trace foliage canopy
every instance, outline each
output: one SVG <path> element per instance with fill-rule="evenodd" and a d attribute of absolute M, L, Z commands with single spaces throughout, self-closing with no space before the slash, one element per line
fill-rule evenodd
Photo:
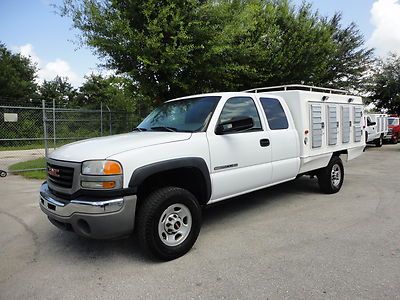
<path fill-rule="evenodd" d="M 400 115 L 400 57 L 392 54 L 385 60 L 380 60 L 378 63 L 378 69 L 375 73 L 372 78 L 372 85 L 370 86 L 370 90 L 371 94 L 370 98 L 378 109 L 387 109 L 389 113 L 397 114 Z"/>
<path fill-rule="evenodd" d="M 89 45 L 103 58 L 107 66 L 129 76 L 137 90 L 154 103 L 189 94 L 216 91 L 239 90 L 262 86 L 296 83 L 359 89 L 362 77 L 372 58 L 372 50 L 363 47 L 364 39 L 354 24 L 343 28 L 341 24 L 341 15 L 337 13 L 331 18 L 321 17 L 307 2 L 297 8 L 288 0 L 222 0 L 218 1 L 194 0 L 167 0 L 163 1 L 147 0 L 65 0 L 60 12 L 72 18 L 74 26 L 80 30 L 82 43 Z"/>
<path fill-rule="evenodd" d="M 78 106 L 89 108 L 99 108 L 101 104 L 105 105 L 112 110 L 118 111 L 119 110 L 132 111 L 135 107 L 135 96 L 131 86 L 131 81 L 121 77 L 111 76 L 106 78 L 101 75 L 95 74 L 91 74 L 85 77 L 85 81 L 79 89 L 79 92 L 75 100 L 74 104 Z"/>
<path fill-rule="evenodd" d="M 11 98 L 30 99 L 36 91 L 37 86 L 35 82 L 37 67 L 30 59 L 25 57 L 20 54 L 15 54 L 8 50 L 4 44 L 0 43 L 0 97 L 5 98 Z"/>
<path fill-rule="evenodd" d="M 52 80 L 44 80 L 44 81 L 38 90 L 40 99 L 48 101 L 55 101 L 56 106 L 61 107 L 66 107 L 73 103 L 75 97 L 76 97 L 77 93 L 73 86 L 69 83 L 68 78 L 64 77 L 57 76 Z"/>

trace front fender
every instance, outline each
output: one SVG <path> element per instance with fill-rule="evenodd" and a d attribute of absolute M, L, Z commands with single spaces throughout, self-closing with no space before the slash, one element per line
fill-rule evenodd
<path fill-rule="evenodd" d="M 206 187 L 206 194 L 208 199 L 210 199 L 212 191 L 211 180 L 209 171 L 208 167 L 206 163 L 202 158 L 196 157 L 186 157 L 184 158 L 172 159 L 164 161 L 154 163 L 137 168 L 133 173 L 129 182 L 129 187 L 135 193 L 137 192 L 138 188 L 146 179 L 155 174 L 176 169 L 185 168 L 194 168 L 200 171 L 204 178 Z"/>

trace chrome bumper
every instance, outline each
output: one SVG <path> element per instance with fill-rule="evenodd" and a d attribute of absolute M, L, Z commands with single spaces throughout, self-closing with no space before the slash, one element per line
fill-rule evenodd
<path fill-rule="evenodd" d="M 51 223 L 60 229 L 71 230 L 82 236 L 97 239 L 112 238 L 124 235 L 129 234 L 133 231 L 134 227 L 137 197 L 136 195 L 131 195 L 113 199 L 94 200 L 88 198 L 82 197 L 68 201 L 55 196 L 49 190 L 47 183 L 44 183 L 40 189 L 40 208 L 48 217 Z"/>
<path fill-rule="evenodd" d="M 67 202 L 60 199 L 51 194 L 48 188 L 47 182 L 41 186 L 40 191 L 40 205 L 54 214 L 64 217 L 68 217 L 75 213 L 99 214 L 106 213 L 117 212 L 123 207 L 124 203 L 124 198 L 118 198 L 114 199 L 99 201 L 92 201 L 81 199 L 71 200 Z"/>

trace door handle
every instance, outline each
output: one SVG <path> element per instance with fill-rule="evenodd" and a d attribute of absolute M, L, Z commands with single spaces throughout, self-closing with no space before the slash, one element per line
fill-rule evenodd
<path fill-rule="evenodd" d="M 268 139 L 261 139 L 260 142 L 260 146 L 262 147 L 266 147 L 270 145 L 270 140 Z"/>

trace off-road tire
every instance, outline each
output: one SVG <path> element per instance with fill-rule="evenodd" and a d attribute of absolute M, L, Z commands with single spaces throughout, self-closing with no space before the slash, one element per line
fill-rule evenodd
<path fill-rule="evenodd" d="M 344 169 L 342 161 L 339 156 L 333 156 L 330 161 L 328 165 L 317 173 L 318 181 L 320 189 L 323 193 L 329 194 L 333 194 L 338 192 L 341 188 L 344 178 Z M 339 180 L 334 180 L 334 174 L 340 174 Z M 334 169 L 339 171 L 338 172 L 334 172 Z M 333 183 L 338 181 L 338 183 L 336 184 Z"/>
<path fill-rule="evenodd" d="M 158 259 L 166 261 L 172 260 L 184 255 L 192 248 L 199 234 L 201 226 L 201 208 L 197 200 L 193 194 L 184 189 L 176 187 L 165 187 L 151 193 L 141 204 L 138 211 L 135 228 L 140 245 L 145 252 Z M 180 244 L 176 246 L 168 246 L 162 241 L 159 235 L 159 224 L 161 216 L 165 211 L 169 207 L 174 204 L 182 204 L 190 210 L 192 223 L 190 231 L 185 240 Z"/>

